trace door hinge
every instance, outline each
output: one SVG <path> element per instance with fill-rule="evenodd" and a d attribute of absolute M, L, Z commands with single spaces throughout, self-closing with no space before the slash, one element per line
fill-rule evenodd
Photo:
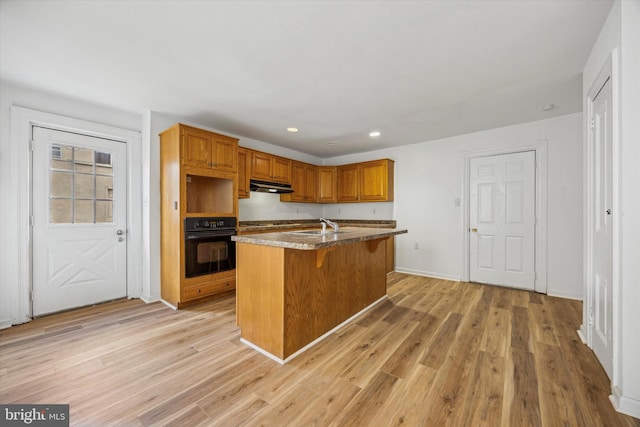
<path fill-rule="evenodd" d="M 33 227 L 34 225 L 34 216 L 32 215 L 30 215 L 29 219 L 29 223 L 30 227 Z"/>
<path fill-rule="evenodd" d="M 32 290 L 30 290 L 29 295 L 29 301 L 32 303 L 34 299 L 34 291 Z"/>
<path fill-rule="evenodd" d="M 30 150 L 33 152 L 34 151 L 35 141 L 32 139 L 30 142 Z"/>

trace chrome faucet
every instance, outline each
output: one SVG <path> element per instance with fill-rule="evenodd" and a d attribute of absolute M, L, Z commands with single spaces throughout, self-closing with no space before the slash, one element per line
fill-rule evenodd
<path fill-rule="evenodd" d="M 320 218 L 321 223 L 322 227 L 322 234 L 326 234 L 326 226 L 327 224 L 333 228 L 333 232 L 338 232 L 339 228 L 339 225 L 335 222 L 328 220 L 324 218 Z"/>

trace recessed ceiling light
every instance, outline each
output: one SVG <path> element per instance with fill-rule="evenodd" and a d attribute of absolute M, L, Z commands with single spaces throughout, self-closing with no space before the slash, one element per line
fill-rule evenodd
<path fill-rule="evenodd" d="M 294 127 L 289 127 L 288 126 L 287 131 L 290 132 L 294 133 L 299 131 L 299 129 Z"/>
<path fill-rule="evenodd" d="M 369 133 L 369 136 L 372 137 L 377 137 L 381 135 L 381 132 L 377 131 L 373 131 Z"/>
<path fill-rule="evenodd" d="M 549 111 L 555 108 L 555 105 L 553 104 L 549 104 L 542 107 L 543 112 L 544 111 Z"/>

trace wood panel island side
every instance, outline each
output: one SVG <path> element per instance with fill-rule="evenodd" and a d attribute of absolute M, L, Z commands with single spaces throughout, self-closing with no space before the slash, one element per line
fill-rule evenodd
<path fill-rule="evenodd" d="M 307 234 L 314 231 L 282 232 L 234 236 L 237 246 L 237 323 L 241 330 L 241 341 L 281 363 L 285 363 L 363 311 L 371 307 L 386 297 L 386 239 L 408 231 L 398 229 L 349 227 L 340 229 L 340 233 Z"/>

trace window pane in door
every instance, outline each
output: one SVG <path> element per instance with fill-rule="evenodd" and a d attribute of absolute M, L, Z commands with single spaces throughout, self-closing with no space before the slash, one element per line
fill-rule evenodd
<path fill-rule="evenodd" d="M 50 176 L 50 197 L 57 197 L 72 198 L 73 175 L 71 173 L 55 171 L 51 171 Z"/>
<path fill-rule="evenodd" d="M 113 182 L 112 153 L 84 148 L 52 144 L 50 151 L 50 166 L 49 170 L 50 184 L 49 202 L 50 214 L 50 222 L 58 224 L 67 223 L 108 223 L 113 222 Z"/>
<path fill-rule="evenodd" d="M 94 200 L 74 200 L 74 223 L 94 223 Z"/>
<path fill-rule="evenodd" d="M 113 202 L 105 200 L 96 200 L 96 209 L 95 213 L 96 223 L 113 223 L 113 218 L 112 214 L 113 212 Z"/>
<path fill-rule="evenodd" d="M 94 186 L 94 182 L 95 178 L 94 175 L 82 174 L 75 173 L 74 176 L 74 196 L 77 198 L 82 198 L 86 199 L 95 197 Z"/>
<path fill-rule="evenodd" d="M 96 199 L 112 199 L 113 180 L 113 176 L 96 176 Z"/>
<path fill-rule="evenodd" d="M 50 223 L 55 224 L 59 224 L 72 223 L 72 199 L 50 199 Z"/>

